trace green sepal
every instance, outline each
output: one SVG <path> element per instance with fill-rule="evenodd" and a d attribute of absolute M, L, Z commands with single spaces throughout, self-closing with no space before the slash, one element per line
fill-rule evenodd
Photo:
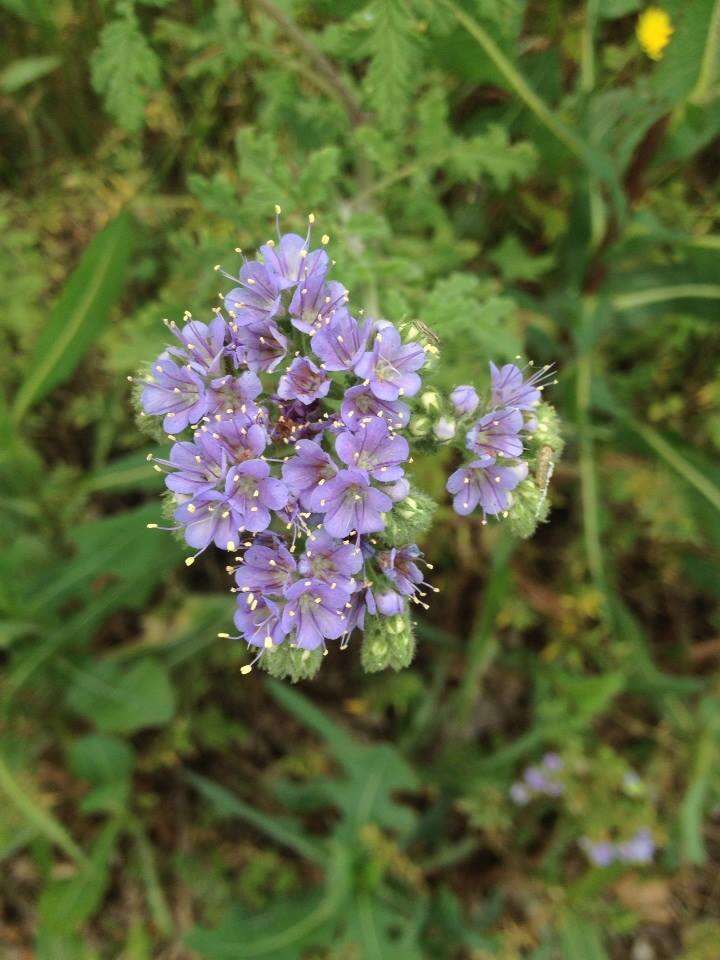
<path fill-rule="evenodd" d="M 513 492 L 513 502 L 507 518 L 504 522 L 508 524 L 512 533 L 516 536 L 526 540 L 534 533 L 538 523 L 546 521 L 549 511 L 549 502 L 544 490 L 540 489 L 532 478 L 527 478 L 518 485 Z"/>
<path fill-rule="evenodd" d="M 407 610 L 404 614 L 388 617 L 366 615 L 361 650 L 361 662 L 365 672 L 377 672 L 390 668 L 396 671 L 408 667 L 412 661 L 415 650 L 415 636 Z"/>
<path fill-rule="evenodd" d="M 323 658 L 323 652 L 322 648 L 311 651 L 291 646 L 289 642 L 285 642 L 269 650 L 265 650 L 259 661 L 259 666 L 272 676 L 278 679 L 289 679 L 293 684 L 301 680 L 314 678 L 319 671 Z"/>
<path fill-rule="evenodd" d="M 409 495 L 403 500 L 396 504 L 386 516 L 386 528 L 377 537 L 390 546 L 401 546 L 417 542 L 430 528 L 437 505 L 430 497 L 418 490 L 411 488 Z"/>

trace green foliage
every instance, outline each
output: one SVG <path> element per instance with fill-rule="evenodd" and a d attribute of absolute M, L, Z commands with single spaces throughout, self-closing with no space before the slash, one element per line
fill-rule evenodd
<path fill-rule="evenodd" d="M 132 133 L 140 130 L 144 122 L 147 94 L 159 87 L 161 79 L 160 61 L 142 32 L 130 0 L 122 0 L 118 5 L 118 18 L 105 26 L 100 34 L 99 45 L 92 55 L 91 63 L 93 87 L 103 98 L 108 111 L 122 128 Z"/>

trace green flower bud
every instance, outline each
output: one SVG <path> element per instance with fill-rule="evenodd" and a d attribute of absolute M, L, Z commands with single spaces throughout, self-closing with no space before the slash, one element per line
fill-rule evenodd
<path fill-rule="evenodd" d="M 530 445 L 531 451 L 536 453 L 544 447 L 548 447 L 552 450 L 554 462 L 558 460 L 564 447 L 564 440 L 561 433 L 561 425 L 560 420 L 553 406 L 547 403 L 541 403 L 532 411 L 538 425 L 531 436 Z"/>
<path fill-rule="evenodd" d="M 429 417 L 423 416 L 413 416 L 410 420 L 408 429 L 413 436 L 418 437 L 424 437 L 430 432 L 431 424 Z"/>
<path fill-rule="evenodd" d="M 366 616 L 361 651 L 361 660 L 363 668 L 366 672 L 377 672 L 389 668 L 399 670 L 409 666 L 413 658 L 415 649 L 415 640 L 409 615 L 406 613 L 390 617 L 372 617 Z"/>
<path fill-rule="evenodd" d="M 323 652 L 322 647 L 311 651 L 293 647 L 286 641 L 279 645 L 265 651 L 259 661 L 259 666 L 272 676 L 279 679 L 289 678 L 293 684 L 302 679 L 311 679 L 318 673 L 323 659 Z"/>
<path fill-rule="evenodd" d="M 441 397 L 438 391 L 433 389 L 431 389 L 422 393 L 419 399 L 421 405 L 426 412 L 436 411 L 440 409 Z"/>
<path fill-rule="evenodd" d="M 390 512 L 385 516 L 386 524 L 384 531 L 377 536 L 390 546 L 400 546 L 420 540 L 430 527 L 437 505 L 430 497 L 418 490 L 411 488 L 410 494 L 403 500 L 396 504 Z"/>

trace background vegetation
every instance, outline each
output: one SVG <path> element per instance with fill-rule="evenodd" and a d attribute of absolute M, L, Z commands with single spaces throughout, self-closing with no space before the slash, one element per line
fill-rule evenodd
<path fill-rule="evenodd" d="M 667 1 L 675 32 L 661 60 L 648 59 L 635 39 L 638 0 L 410 0 L 0 0 L 5 60 L 0 76 L 3 122 L 0 289 L 1 452 L 0 953 L 9 960 L 391 958 L 717 960 L 719 947 L 720 759 L 720 556 L 719 111 L 720 4 L 715 0 Z M 219 291 L 211 266 L 267 239 L 276 202 L 297 230 L 313 210 L 356 301 L 390 318 L 419 317 L 439 334 L 448 386 L 482 380 L 487 361 L 523 354 L 559 367 L 553 395 L 565 422 L 568 451 L 554 478 L 552 519 L 530 542 L 512 543 L 500 525 L 460 522 L 445 502 L 427 546 L 441 593 L 419 624 L 420 644 L 414 667 L 398 674 L 363 676 L 357 648 L 328 657 L 318 681 L 296 687 L 238 674 L 244 650 L 215 636 L 230 625 L 232 602 L 220 556 L 186 569 L 176 541 L 144 529 L 159 513 L 160 479 L 144 463 L 148 447 L 134 420 L 126 377 L 165 343 L 161 317 L 206 316 Z M 579 844 L 635 825 L 649 826 L 659 849 L 649 866 L 593 867 Z M 511 785 L 549 749 L 565 759 L 566 793 L 518 807 L 508 798 Z M 442 499 L 446 463 L 418 461 L 422 483 Z"/>

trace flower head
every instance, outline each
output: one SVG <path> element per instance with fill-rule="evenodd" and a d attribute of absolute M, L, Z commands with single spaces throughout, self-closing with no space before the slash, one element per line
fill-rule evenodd
<path fill-rule="evenodd" d="M 660 60 L 665 49 L 669 43 L 674 30 L 669 14 L 663 9 L 656 7 L 649 7 L 639 15 L 636 27 L 636 34 L 639 44 L 648 57 L 654 60 Z"/>

